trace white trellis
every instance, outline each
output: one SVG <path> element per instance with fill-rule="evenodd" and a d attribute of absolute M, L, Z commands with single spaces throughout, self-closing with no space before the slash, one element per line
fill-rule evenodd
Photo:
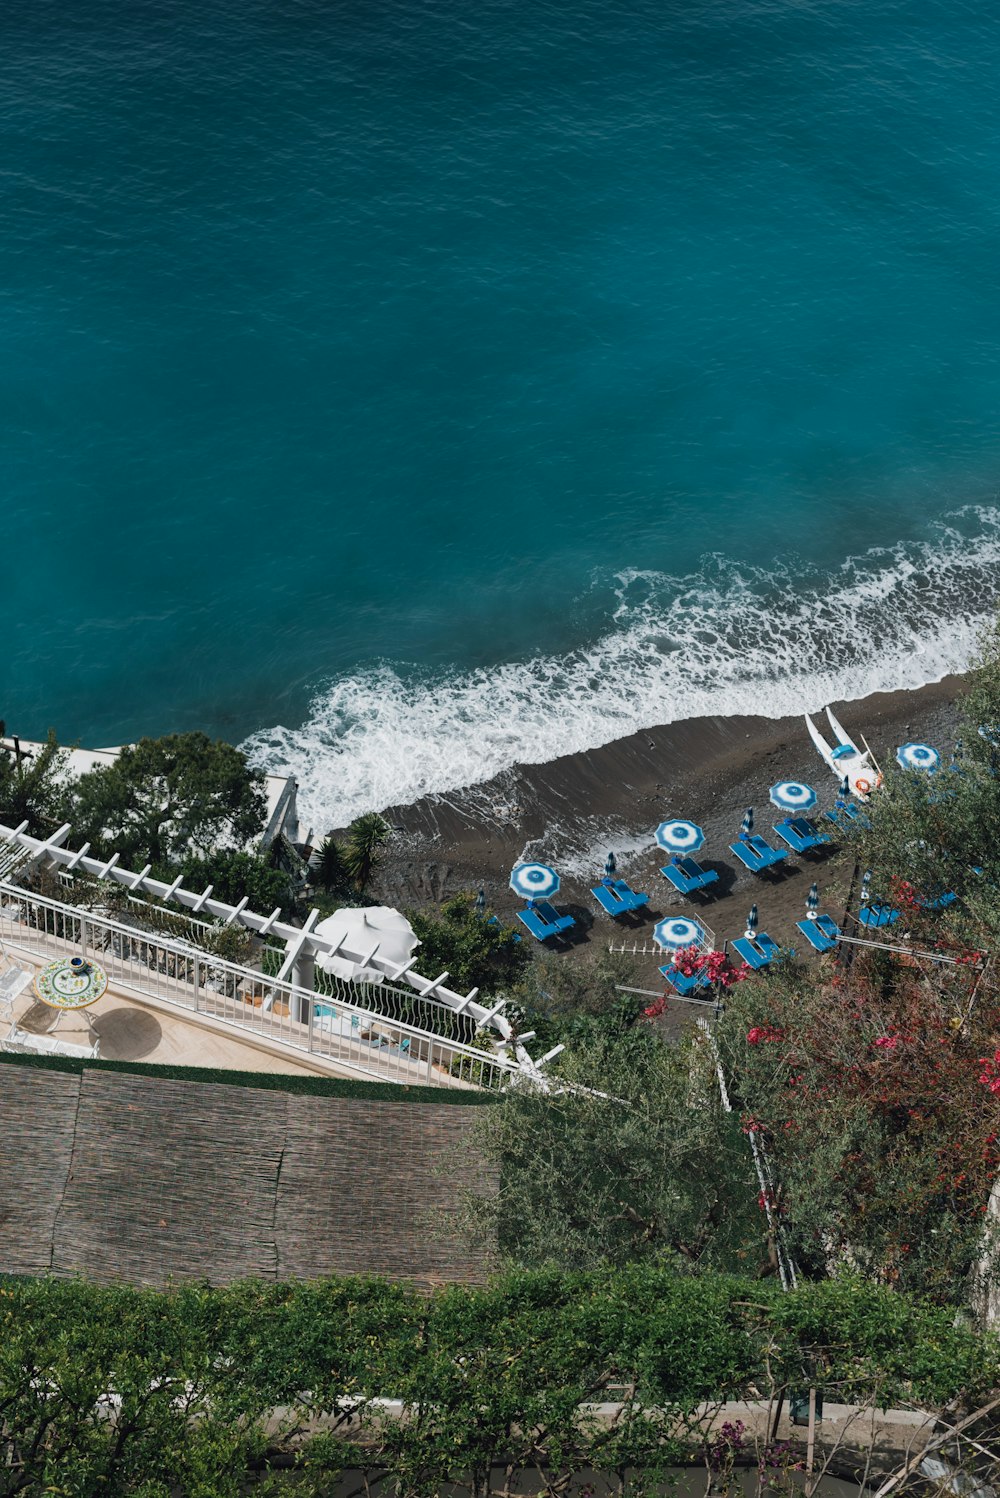
<path fill-rule="evenodd" d="M 78 872 L 125 887 L 133 895 L 151 898 L 230 925 L 239 925 L 262 939 L 283 944 L 284 950 L 279 972 L 269 981 L 274 989 L 288 988 L 294 1022 L 301 1023 L 311 1006 L 308 1001 L 325 997 L 316 981 L 316 957 L 336 956 L 380 974 L 387 985 L 405 984 L 422 1002 L 439 1006 L 473 1023 L 475 1031 L 493 1032 L 498 1059 L 506 1055 L 517 1071 L 538 1080 L 542 1068 L 562 1050 L 561 1046 L 534 1061 L 523 1043 L 503 1013 L 505 999 L 488 1006 L 478 1001 L 476 987 L 463 995 L 446 987 L 447 970 L 431 980 L 413 971 L 415 957 L 399 965 L 381 956 L 377 945 L 365 951 L 353 951 L 346 936 L 337 941 L 318 935 L 314 928 L 321 914 L 314 909 L 299 928 L 280 919 L 280 907 L 265 916 L 248 909 L 246 898 L 235 907 L 213 897 L 211 885 L 198 894 L 184 887 L 181 877 L 168 884 L 151 876 L 149 865 L 137 873 L 121 868 L 117 854 L 105 861 L 90 856 L 88 843 L 75 851 L 65 846 L 72 829 L 67 823 L 45 840 L 30 836 L 26 821 L 14 829 L 0 824 L 0 879 L 11 894 L 17 893 L 16 879 L 32 868 L 45 865 L 69 873 Z M 77 920 L 86 913 L 71 904 L 47 899 L 46 905 L 59 908 L 65 920 Z M 369 995 L 378 985 L 347 985 Z"/>

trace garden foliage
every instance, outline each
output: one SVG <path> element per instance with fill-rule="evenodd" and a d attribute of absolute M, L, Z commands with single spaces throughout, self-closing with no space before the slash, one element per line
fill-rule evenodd
<path fill-rule="evenodd" d="M 932 1407 L 980 1402 L 998 1381 L 998 1348 L 935 1307 L 852 1281 L 825 1282 L 784 1296 L 777 1287 L 725 1276 L 679 1279 L 667 1271 L 635 1267 L 623 1272 L 515 1274 L 483 1288 L 448 1288 L 427 1298 L 399 1284 L 349 1279 L 308 1284 L 239 1283 L 220 1290 L 190 1286 L 168 1294 L 63 1281 L 8 1281 L 0 1285 L 0 1494 L 228 1498 L 256 1491 L 320 1498 L 348 1468 L 370 1482 L 386 1476 L 391 1493 L 430 1498 L 454 1483 L 464 1492 L 482 1492 L 491 1467 L 550 1492 L 592 1468 L 630 1474 L 629 1491 L 647 1492 L 668 1463 L 704 1454 L 714 1442 L 698 1404 L 749 1395 L 766 1399 L 801 1380 L 806 1361 L 829 1398 Z M 616 1421 L 601 1421 L 581 1408 L 606 1399 L 622 1405 Z"/>
<path fill-rule="evenodd" d="M 265 805 L 262 773 L 251 769 L 241 751 L 221 741 L 213 741 L 200 731 L 144 740 L 123 748 L 113 764 L 95 769 L 72 783 L 65 801 L 64 815 L 73 824 L 75 837 L 90 842 L 99 857 L 119 853 L 123 867 L 142 868 L 146 865 L 178 865 L 193 854 L 205 856 L 218 847 L 241 847 L 262 833 Z"/>

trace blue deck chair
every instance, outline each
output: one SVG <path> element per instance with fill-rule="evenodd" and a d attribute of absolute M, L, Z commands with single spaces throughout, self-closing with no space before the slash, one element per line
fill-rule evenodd
<path fill-rule="evenodd" d="M 609 879 L 603 880 L 601 884 L 591 889 L 592 895 L 606 913 L 613 918 L 633 911 L 648 904 L 648 895 L 633 891 L 625 881 Z"/>
<path fill-rule="evenodd" d="M 549 902 L 540 901 L 516 913 L 517 917 L 537 941 L 545 941 L 560 934 L 564 930 L 575 925 L 574 917 L 570 916 L 560 916 Z"/>
<path fill-rule="evenodd" d="M 658 968 L 668 984 L 681 996 L 687 996 L 693 993 L 710 987 L 710 980 L 706 972 L 700 971 L 691 976 L 682 974 L 677 968 L 668 965 Z"/>
<path fill-rule="evenodd" d="M 930 910 L 938 910 L 947 908 L 957 900 L 957 894 L 951 891 L 947 891 L 932 899 L 918 897 L 917 902 L 922 908 Z"/>
<path fill-rule="evenodd" d="M 899 919 L 900 914 L 899 910 L 893 908 L 889 902 L 877 900 L 859 909 L 858 917 L 859 923 L 867 928 L 877 928 L 893 924 Z"/>
<path fill-rule="evenodd" d="M 773 825 L 775 833 L 797 853 L 804 853 L 819 845 L 828 844 L 833 840 L 828 834 L 820 832 L 815 823 L 810 819 L 803 817 L 788 817 Z"/>
<path fill-rule="evenodd" d="M 767 966 L 780 954 L 781 948 L 766 932 L 759 932 L 753 938 L 745 937 L 733 940 L 730 944 L 745 963 L 755 971 Z"/>
<path fill-rule="evenodd" d="M 824 812 L 824 816 L 836 826 L 843 828 L 853 825 L 868 829 L 871 825 L 870 819 L 860 806 L 839 800 L 833 809 Z"/>
<path fill-rule="evenodd" d="M 796 924 L 798 929 L 817 952 L 824 953 L 834 949 L 838 945 L 840 933 L 836 924 L 828 914 L 822 914 L 811 920 L 807 919 Z"/>
<path fill-rule="evenodd" d="M 760 835 L 751 835 L 745 839 L 741 839 L 730 846 L 730 850 L 744 865 L 750 872 L 757 874 L 786 860 L 788 856 L 787 851 L 774 849 Z"/>
<path fill-rule="evenodd" d="M 534 910 L 541 915 L 545 921 L 559 931 L 573 927 L 576 923 L 574 918 L 570 915 L 560 915 L 554 906 L 548 900 L 534 900 Z"/>
<path fill-rule="evenodd" d="M 705 870 L 692 858 L 686 857 L 676 859 L 661 868 L 660 873 L 683 894 L 689 894 L 702 889 L 718 880 L 718 873 L 714 870 Z"/>

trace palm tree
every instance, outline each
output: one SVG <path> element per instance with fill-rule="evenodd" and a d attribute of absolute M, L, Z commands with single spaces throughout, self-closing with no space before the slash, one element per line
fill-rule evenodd
<path fill-rule="evenodd" d="M 349 878 L 344 852 L 331 833 L 327 836 L 319 847 L 317 861 L 309 866 L 316 883 L 328 893 L 343 889 Z"/>
<path fill-rule="evenodd" d="M 358 893 L 362 892 L 369 883 L 390 832 L 389 826 L 378 813 L 367 813 L 354 820 L 348 828 L 346 845 L 343 851 L 343 863 Z"/>

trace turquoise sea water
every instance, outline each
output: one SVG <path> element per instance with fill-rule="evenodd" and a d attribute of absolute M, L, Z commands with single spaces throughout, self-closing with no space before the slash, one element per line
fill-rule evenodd
<path fill-rule="evenodd" d="M 213 0 L 212 5 L 14 0 L 0 20 L 0 328 L 5 636 L 1 713 L 20 732 L 102 744 L 194 725 L 249 743 L 260 761 L 300 775 L 307 812 L 318 824 L 698 712 L 793 711 L 835 696 L 924 681 L 962 663 L 975 623 L 996 596 L 1000 542 L 1000 23 L 988 8 L 942 0 L 726 0 L 511 4 L 511 0 Z"/>

